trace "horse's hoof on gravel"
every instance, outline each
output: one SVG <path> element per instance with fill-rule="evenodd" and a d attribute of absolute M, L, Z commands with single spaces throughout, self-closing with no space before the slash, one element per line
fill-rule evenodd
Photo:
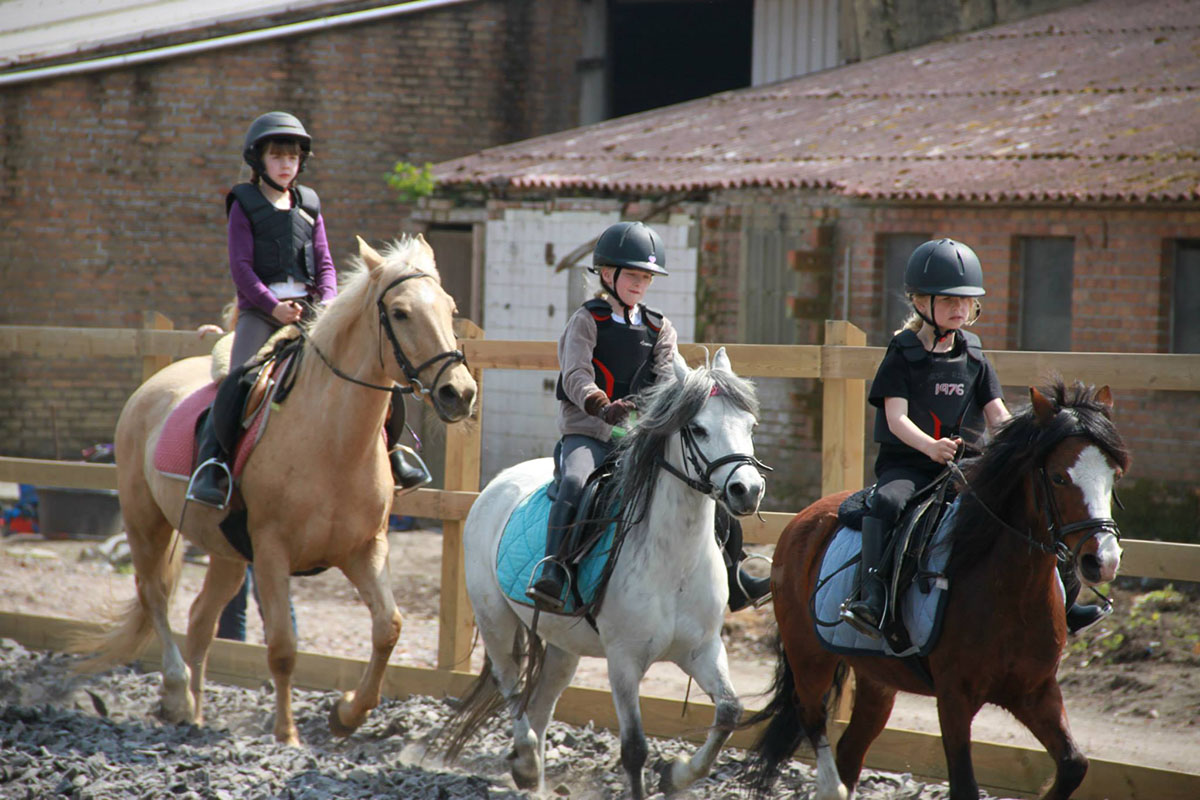
<path fill-rule="evenodd" d="M 654 767 L 654 771 L 659 777 L 658 791 L 669 797 L 673 795 L 682 788 L 676 785 L 673 775 L 674 769 L 679 759 L 671 759 L 658 762 Z"/>
<path fill-rule="evenodd" d="M 329 726 L 331 734 L 336 737 L 343 738 L 347 737 L 354 733 L 356 728 L 349 727 L 343 724 L 340 718 L 338 711 L 341 701 L 333 701 L 329 716 Z"/>

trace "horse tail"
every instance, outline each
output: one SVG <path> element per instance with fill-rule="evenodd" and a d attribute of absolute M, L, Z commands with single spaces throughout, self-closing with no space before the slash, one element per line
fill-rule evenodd
<path fill-rule="evenodd" d="M 751 747 L 752 758 L 745 776 L 745 782 L 750 785 L 752 797 L 764 797 L 768 795 L 777 775 L 780 765 L 787 762 L 807 737 L 795 700 L 795 687 L 793 675 L 782 642 L 782 637 L 777 635 L 775 641 L 777 659 L 775 676 L 769 692 L 773 695 L 765 707 L 737 725 L 738 729 L 756 726 L 764 721 L 769 723 Z"/>
<path fill-rule="evenodd" d="M 441 749 L 447 761 L 453 762 L 458 758 L 465 746 L 484 724 L 511 703 L 515 702 L 523 710 L 528 692 L 521 684 L 528 685 L 529 665 L 536 660 L 540 664 L 544 658 L 544 648 L 539 637 L 531 635 L 527 636 L 524 627 L 518 627 L 514 635 L 512 657 L 517 664 L 524 664 L 522 679 L 509 697 L 505 695 L 496 679 L 490 654 L 486 653 L 481 672 L 470 687 L 453 714 L 433 739 L 444 743 Z"/>
<path fill-rule="evenodd" d="M 100 672 L 135 660 L 142 655 L 156 634 L 152 618 L 142 598 L 143 587 L 153 587 L 162 592 L 165 608 L 169 608 L 171 599 L 178 585 L 182 570 L 184 549 L 182 537 L 175 533 L 171 544 L 157 561 L 157 569 L 151 575 L 138 575 L 139 594 L 120 607 L 100 609 L 102 618 L 99 626 L 73 634 L 67 644 L 68 652 L 92 656 L 74 665 L 75 672 Z"/>

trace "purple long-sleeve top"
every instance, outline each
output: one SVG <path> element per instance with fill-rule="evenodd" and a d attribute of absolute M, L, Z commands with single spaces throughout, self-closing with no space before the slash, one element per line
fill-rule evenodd
<path fill-rule="evenodd" d="M 231 205 L 228 221 L 228 252 L 231 276 L 236 288 L 238 310 L 258 309 L 269 315 L 279 301 L 253 270 L 253 234 L 250 222 L 238 202 Z M 316 263 L 316 286 L 310 288 L 316 301 L 323 304 L 330 301 L 337 295 L 336 271 L 330 254 L 322 215 L 317 215 L 313 232 L 313 250 Z"/>

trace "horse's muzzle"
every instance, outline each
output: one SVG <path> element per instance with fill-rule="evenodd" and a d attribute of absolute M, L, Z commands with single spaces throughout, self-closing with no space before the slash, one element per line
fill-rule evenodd
<path fill-rule="evenodd" d="M 431 400 L 435 410 L 442 421 L 448 423 L 453 423 L 463 420 L 471 415 L 477 394 L 477 387 L 474 381 L 468 375 L 466 381 L 458 381 L 452 380 L 442 383 L 432 394 Z"/>
<path fill-rule="evenodd" d="M 1122 551 L 1116 533 L 1104 530 L 1088 538 L 1079 551 L 1076 558 L 1077 570 L 1082 581 L 1088 585 L 1097 585 L 1112 581 L 1116 576 L 1120 566 Z"/>

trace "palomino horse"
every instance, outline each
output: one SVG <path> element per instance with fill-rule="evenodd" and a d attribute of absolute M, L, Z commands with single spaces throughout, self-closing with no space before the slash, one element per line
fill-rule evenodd
<path fill-rule="evenodd" d="M 675 379 L 662 382 L 648 392 L 636 428 L 619 443 L 613 476 L 599 500 L 598 509 L 620 509 L 618 527 L 626 530 L 593 626 L 576 616 L 540 613 L 529 656 L 535 664 L 522 681 L 524 637 L 533 620 L 534 608 L 507 595 L 497 574 L 502 535 L 515 509 L 552 480 L 553 460 L 546 458 L 521 463 L 499 474 L 478 497 L 464 526 L 464 554 L 468 588 L 486 653 L 484 669 L 452 721 L 447 751 L 454 757 L 483 721 L 507 706 L 514 716 L 512 773 L 519 787 L 543 789 L 544 782 L 545 732 L 558 699 L 574 675 L 580 656 L 605 657 L 620 728 L 621 758 L 635 798 L 643 798 L 643 768 L 649 754 L 640 719 L 639 684 L 651 663 L 671 660 L 695 679 L 716 704 L 716 724 L 691 760 L 680 757 L 663 772 L 666 788 L 687 786 L 707 773 L 743 709 L 729 678 L 726 654 L 720 635 L 728 592 L 726 572 L 713 528 L 717 501 L 737 516 L 755 512 L 766 488 L 753 452 L 752 432 L 756 422 L 757 402 L 752 385 L 734 375 L 723 348 L 708 367 L 689 370 L 680 358 L 675 361 Z M 537 546 L 544 542 L 545 527 L 533 532 Z M 515 593 L 523 599 L 524 579 Z"/>
<path fill-rule="evenodd" d="M 399 241 L 380 255 L 360 239 L 360 256 L 337 298 L 319 314 L 307 332 L 301 362 L 288 400 L 271 411 L 271 420 L 244 467 L 241 483 L 276 697 L 275 737 L 292 746 L 300 743 L 291 708 L 291 678 L 296 656 L 296 640 L 289 614 L 289 575 L 321 568 L 338 566 L 358 590 L 372 617 L 372 656 L 358 687 L 335 702 L 329 721 L 334 734 L 345 735 L 357 728 L 378 703 L 384 669 L 402 628 L 389 580 L 387 525 L 394 489 L 382 432 L 391 389 L 397 382 L 418 392 L 445 422 L 459 422 L 471 413 L 477 388 L 457 348 L 452 328 L 453 300 L 441 287 L 431 247 L 420 236 Z M 172 408 L 210 380 L 210 357 L 182 359 L 155 374 L 128 399 L 116 427 L 116 449 L 120 503 L 136 572 L 137 596 L 114 626 L 78 648 L 96 653 L 83 667 L 96 670 L 136 658 L 156 633 L 163 648 L 163 713 L 169 721 L 202 723 L 205 662 L 220 612 L 241 586 L 246 563 L 218 528 L 225 512 L 184 500 L 186 482 L 160 474 L 154 467 L 155 448 Z M 173 530 L 211 554 L 204 583 L 190 610 L 184 656 L 174 644 L 168 619 L 169 602 L 179 578 L 184 548 Z"/>
<path fill-rule="evenodd" d="M 798 514 L 783 531 L 776 548 L 771 580 L 781 647 L 771 702 L 747 724 L 770 720 L 756 745 L 752 780 L 765 793 L 781 763 L 806 739 L 815 750 L 818 767 L 817 798 L 844 800 L 857 783 L 868 747 L 885 727 L 898 690 L 936 696 L 952 800 L 979 797 L 970 752 L 970 723 L 985 702 L 1007 709 L 1038 738 L 1056 763 L 1056 778 L 1043 797 L 1067 799 L 1083 780 L 1088 763 L 1071 736 L 1056 673 L 1067 635 L 1064 602 L 1057 574 L 1058 560 L 1070 561 L 1084 584 L 1092 586 L 1114 579 L 1120 562 L 1119 533 L 1110 513 L 1114 484 L 1128 467 L 1130 457 L 1110 417 L 1112 398 L 1107 386 L 1097 391 L 1078 384 L 1069 389 L 1058 381 L 1047 396 L 1031 388 L 1032 405 L 1003 426 L 981 456 L 966 467 L 960 507 L 948 535 L 954 546 L 946 571 L 950 585 L 940 638 L 922 663 L 933 687 L 895 657 L 838 655 L 823 649 L 815 632 L 812 599 L 822 555 L 837 527 L 837 509 L 847 494 L 825 497 Z M 826 693 L 844 678 L 846 665 L 854 670 L 856 688 L 851 718 L 838 743 L 835 763 L 827 738 Z"/>

